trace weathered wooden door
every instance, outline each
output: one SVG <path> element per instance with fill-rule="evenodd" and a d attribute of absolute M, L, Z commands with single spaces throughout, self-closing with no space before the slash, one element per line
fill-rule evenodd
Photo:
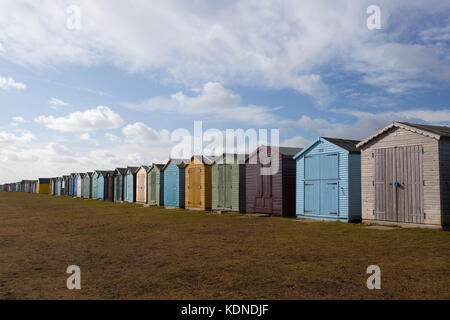
<path fill-rule="evenodd" d="M 272 175 L 261 175 L 261 170 L 262 166 L 260 164 L 256 166 L 258 177 L 256 181 L 257 194 L 255 200 L 255 211 L 262 213 L 272 213 L 272 206 L 273 202 L 272 195 Z"/>
<path fill-rule="evenodd" d="M 425 212 L 424 213 L 423 190 L 424 183 L 423 176 L 423 147 L 418 146 L 410 146 L 380 149 L 375 150 L 374 155 L 374 194 L 375 192 L 374 214 L 377 220 L 381 220 L 405 223 L 416 223 L 420 224 L 424 222 Z"/>
<path fill-rule="evenodd" d="M 141 202 L 145 202 L 145 174 L 141 173 L 137 175 L 137 201 Z"/>

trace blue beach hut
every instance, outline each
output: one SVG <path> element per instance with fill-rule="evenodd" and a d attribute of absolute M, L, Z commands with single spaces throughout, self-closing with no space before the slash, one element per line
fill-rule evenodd
<path fill-rule="evenodd" d="M 136 200 L 136 174 L 139 167 L 127 167 L 127 170 L 124 179 L 124 201 L 127 202 L 135 202 Z"/>
<path fill-rule="evenodd" d="M 361 161 L 360 152 L 356 146 L 359 141 L 320 137 L 294 156 L 296 163 L 296 213 L 298 217 L 302 217 L 323 220 L 348 221 L 361 220 Z"/>
<path fill-rule="evenodd" d="M 174 159 L 170 159 L 163 168 L 164 176 L 164 206 L 169 207 L 176 207 L 185 208 L 185 169 L 186 163 L 190 160 Z"/>

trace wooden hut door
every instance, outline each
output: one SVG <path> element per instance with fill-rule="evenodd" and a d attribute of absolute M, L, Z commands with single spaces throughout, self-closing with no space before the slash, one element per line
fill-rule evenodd
<path fill-rule="evenodd" d="M 156 203 L 156 172 L 154 171 L 152 171 L 150 175 L 150 196 L 149 203 Z"/>
<path fill-rule="evenodd" d="M 143 174 L 139 174 L 137 180 L 138 188 L 137 201 L 141 202 L 145 202 L 145 175 Z"/>
<path fill-rule="evenodd" d="M 217 165 L 218 179 L 217 183 L 218 193 L 218 208 L 223 209 L 232 209 L 232 191 L 231 193 L 232 185 L 232 165 L 228 165 L 222 164 L 224 165 Z"/>
<path fill-rule="evenodd" d="M 227 164 L 227 165 L 222 166 L 224 167 L 224 208 L 227 209 L 232 209 L 232 165 Z"/>
<path fill-rule="evenodd" d="M 201 196 L 203 192 L 202 188 L 203 188 L 201 181 L 202 181 L 202 177 L 204 174 L 204 169 L 200 166 L 196 167 L 198 168 L 194 168 L 194 185 L 195 191 L 193 196 L 194 198 L 194 207 L 199 208 L 203 206 L 204 206 L 204 204 L 202 200 L 202 196 Z"/>
<path fill-rule="evenodd" d="M 224 165 L 220 164 L 216 165 L 217 171 L 217 176 L 218 202 L 217 207 L 220 209 L 224 209 L 225 203 L 225 190 L 226 184 L 225 186 L 224 171 Z"/>
<path fill-rule="evenodd" d="M 255 199 L 255 211 L 262 213 L 272 213 L 272 175 L 261 175 L 261 171 L 262 165 L 258 165 L 256 168 L 258 177 L 256 180 L 257 186 L 257 195 Z"/>
<path fill-rule="evenodd" d="M 420 146 L 407 146 L 403 147 L 389 148 L 375 150 L 374 156 L 375 162 L 374 183 L 375 201 L 374 214 L 376 219 L 395 222 L 416 223 L 420 224 L 424 222 L 423 188 L 424 184 L 423 175 L 423 148 Z"/>

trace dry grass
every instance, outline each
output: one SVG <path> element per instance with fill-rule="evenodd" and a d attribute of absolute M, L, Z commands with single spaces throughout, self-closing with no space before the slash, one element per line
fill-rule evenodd
<path fill-rule="evenodd" d="M 116 204 L 99 201 L 16 193 L 0 192 L 0 299 L 7 299 L 372 299 L 450 299 L 450 232 L 418 229 L 368 230 L 361 225 L 324 222 L 305 223 L 290 219 L 245 217 L 236 214 L 210 215 L 198 212 L 141 207 L 134 204 Z M 82 290 L 67 290 L 65 269 L 72 264 L 80 265 L 82 272 Z M 366 267 L 372 264 L 380 265 L 382 272 L 382 290 L 368 290 L 366 286 Z"/>

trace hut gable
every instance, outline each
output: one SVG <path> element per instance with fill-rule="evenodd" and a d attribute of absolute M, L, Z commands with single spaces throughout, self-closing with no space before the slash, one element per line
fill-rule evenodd
<path fill-rule="evenodd" d="M 450 139 L 450 127 L 442 126 L 436 126 L 428 125 L 416 124 L 405 122 L 394 122 L 392 123 L 366 139 L 360 142 L 357 146 L 357 148 L 367 148 L 366 145 L 371 143 L 378 138 L 382 137 L 396 128 L 400 128 L 404 130 L 428 137 L 438 140 L 443 139 Z"/>

